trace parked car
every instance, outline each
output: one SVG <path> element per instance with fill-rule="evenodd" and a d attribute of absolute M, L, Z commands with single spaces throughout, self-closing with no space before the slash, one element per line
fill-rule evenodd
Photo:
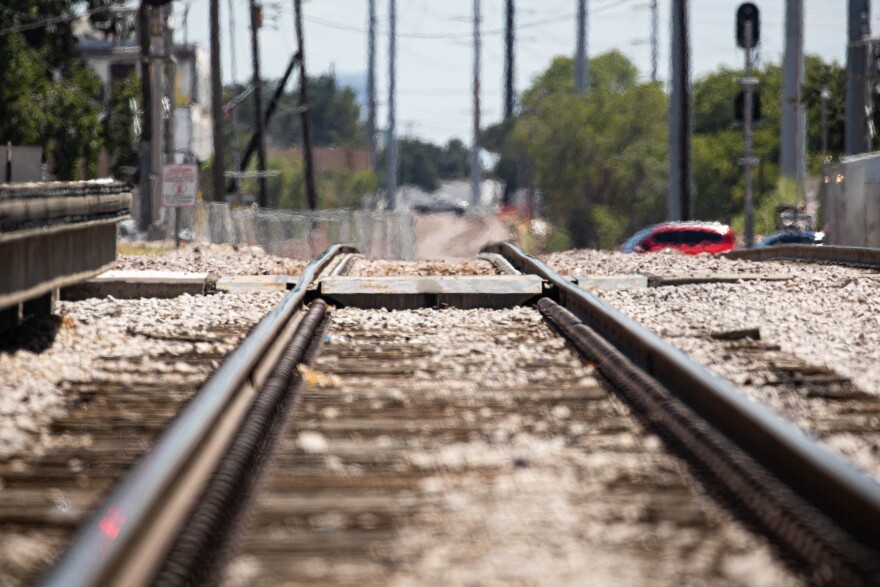
<path fill-rule="evenodd" d="M 824 241 L 824 232 L 817 232 L 806 230 L 782 230 L 769 235 L 760 241 L 755 247 L 760 248 L 784 245 L 821 245 Z"/>
<path fill-rule="evenodd" d="M 732 250 L 735 245 L 736 237 L 729 226 L 715 222 L 665 222 L 650 226 L 635 234 L 621 246 L 621 251 L 629 253 L 636 253 L 653 252 L 668 249 L 673 249 L 688 254 L 711 253 L 715 254 Z"/>
<path fill-rule="evenodd" d="M 416 212 L 421 214 L 437 212 L 452 212 L 459 216 L 465 215 L 470 205 L 467 202 L 443 196 L 437 196 L 426 202 L 418 203 L 412 205 L 412 209 Z"/>

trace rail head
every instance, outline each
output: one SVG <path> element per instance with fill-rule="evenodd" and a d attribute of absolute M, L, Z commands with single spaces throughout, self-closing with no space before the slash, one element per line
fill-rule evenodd
<path fill-rule="evenodd" d="M 287 293 L 282 302 L 261 321 L 201 387 L 191 402 L 156 441 L 150 451 L 142 457 L 76 535 L 63 555 L 40 583 L 47 586 L 80 587 L 108 584 L 114 573 L 125 563 L 124 559 L 132 544 L 144 531 L 152 515 L 175 482 L 177 476 L 198 451 L 205 436 L 248 380 L 264 354 L 302 305 L 307 289 L 337 255 L 358 252 L 354 246 L 337 244 L 331 246 L 305 268 L 295 287 Z"/>
<path fill-rule="evenodd" d="M 823 263 L 880 269 L 880 249 L 863 247 L 798 245 L 781 245 L 770 247 L 760 248 L 742 249 L 721 253 L 720 257 L 736 260 L 763 261 L 784 259 Z"/>
<path fill-rule="evenodd" d="M 558 274 L 540 260 L 526 253 L 513 243 L 497 243 L 484 247 L 483 251 L 501 254 L 521 271 L 542 276 L 555 288 L 559 302 L 687 403 L 704 418 L 771 471 L 780 476 L 783 481 L 861 542 L 876 550 L 880 547 L 880 484 L 860 471 L 767 407 L 751 401 L 730 383 L 716 375 L 659 337 L 592 294 L 579 288 Z"/>

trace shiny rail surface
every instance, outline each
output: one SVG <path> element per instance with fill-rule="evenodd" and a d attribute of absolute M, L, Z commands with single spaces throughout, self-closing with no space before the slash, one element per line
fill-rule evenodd
<path fill-rule="evenodd" d="M 508 242 L 486 246 L 483 251 L 501 254 L 521 271 L 540 275 L 555 287 L 558 302 L 609 341 L 624 355 L 669 389 L 703 418 L 723 433 L 806 500 L 867 547 L 880 554 L 880 484 L 862 473 L 768 409 L 749 400 L 730 383 L 717 377 L 657 336 L 590 293 L 579 288 L 557 274 L 541 261 Z"/>
<path fill-rule="evenodd" d="M 763 261 L 767 260 L 786 259 L 862 267 L 880 268 L 880 249 L 860 247 L 793 245 L 782 245 L 771 247 L 736 250 L 721 254 L 722 257 L 738 260 Z"/>
<path fill-rule="evenodd" d="M 292 336 L 294 319 L 301 308 L 309 284 L 340 254 L 357 252 L 347 245 L 333 245 L 306 267 L 295 288 L 290 291 L 279 306 L 263 319 L 205 383 L 198 394 L 156 442 L 150 452 L 141 459 L 76 536 L 66 551 L 44 579 L 42 584 L 68 587 L 109 584 L 139 584 L 151 580 L 158 560 L 167 546 L 167 525 L 179 524 L 182 520 L 169 520 L 166 515 L 158 515 L 168 502 L 178 502 L 177 512 L 185 511 L 193 495 L 197 496 L 210 471 L 203 468 L 213 466 L 235 429 L 229 430 L 222 423 L 224 418 L 236 417 L 240 420 L 253 402 L 254 390 L 269 378 L 272 368 L 263 364 L 263 357 L 280 354 L 277 344 L 284 344 L 282 333 Z M 215 460 L 207 464 L 204 458 L 206 451 L 215 452 Z M 150 549 L 142 546 L 147 539 Z M 198 461 L 201 468 L 191 466 Z"/>

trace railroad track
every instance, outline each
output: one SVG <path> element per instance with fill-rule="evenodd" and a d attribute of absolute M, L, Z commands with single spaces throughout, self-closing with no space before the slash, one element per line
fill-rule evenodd
<path fill-rule="evenodd" d="M 498 245 L 487 252 L 502 274 L 512 267 L 539 278 L 473 279 L 465 292 L 445 281 L 345 281 L 352 251 L 335 247 L 309 267 L 283 304 L 230 357 L 68 547 L 66 554 L 45 578 L 46 584 L 112 584 L 155 580 L 167 584 L 221 580 L 220 561 L 237 551 L 225 582 L 429 582 L 460 565 L 459 583 L 490 561 L 489 577 L 524 578 L 508 567 L 512 558 L 493 558 L 505 527 L 516 529 L 512 552 L 535 544 L 525 538 L 549 511 L 539 509 L 529 517 L 525 503 L 499 517 L 507 527 L 475 522 L 444 497 L 463 485 L 499 489 L 518 473 L 538 468 L 534 455 L 542 453 L 526 442 L 525 448 L 513 441 L 560 439 L 574 450 L 569 458 L 578 463 L 585 453 L 600 462 L 634 459 L 628 469 L 601 483 L 603 492 L 587 483 L 580 496 L 586 503 L 614 496 L 604 519 L 594 513 L 574 520 L 592 521 L 594 530 L 607 530 L 616 506 L 661 524 L 698 529 L 692 543 L 646 532 L 652 548 L 667 556 L 692 552 L 697 544 L 714 544 L 717 564 L 731 545 L 712 537 L 724 516 L 693 493 L 694 477 L 813 583 L 873 584 L 879 577 L 877 567 L 880 492 L 876 482 L 863 477 L 790 426 L 742 399 L 729 384 L 713 377 L 669 346 L 511 245 Z M 467 310 L 456 318 L 464 327 L 445 356 L 430 330 L 434 312 L 419 307 L 483 307 L 502 287 L 508 298 L 488 321 L 469 327 Z M 474 337 L 489 336 L 491 357 L 524 356 L 509 365 L 517 376 L 497 387 L 475 383 L 503 379 L 478 352 L 469 357 L 465 350 Z M 415 317 L 408 328 L 398 329 L 381 311 L 339 309 L 329 329 L 325 302 L 379 308 L 382 296 Z M 425 536 L 462 537 L 442 517 L 489 538 L 439 551 Z M 202 438 L 201 431 L 217 430 L 223 410 L 248 423 L 233 440 Z M 627 545 L 582 540 L 613 561 L 621 561 Z M 533 310 L 501 308 L 535 303 L 553 329 L 564 334 L 572 348 L 554 336 Z M 529 345 L 553 348 L 552 357 L 529 362 Z M 492 511 L 497 495 L 486 489 L 474 511 Z M 213 474 L 201 458 L 209 445 L 221 463 Z M 602 469 L 586 465 L 572 467 L 587 479 Z M 672 455 L 653 443 L 646 429 L 658 434 Z M 594 375 L 612 386 L 625 403 L 598 385 Z M 648 579 L 657 555 L 641 558 Z M 180 472 L 198 465 L 195 477 L 183 479 Z M 314 368 L 308 367 L 325 339 L 324 350 Z M 441 567 L 419 566 L 424 559 L 445 562 Z M 249 514 L 250 529 L 232 532 Z M 448 335 L 453 329 L 435 325 L 433 334 Z M 164 514 L 160 506 L 174 501 L 176 509 Z M 679 458 L 688 463 L 690 473 L 679 470 Z M 524 493 L 540 503 L 539 491 Z M 320 286 L 308 286 L 321 273 Z"/>

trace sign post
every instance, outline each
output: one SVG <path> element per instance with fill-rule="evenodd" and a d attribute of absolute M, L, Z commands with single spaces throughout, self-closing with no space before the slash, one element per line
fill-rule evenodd
<path fill-rule="evenodd" d="M 195 206 L 197 197 L 198 185 L 198 165 L 190 163 L 184 164 L 165 164 L 163 168 L 162 181 L 162 206 L 175 209 L 175 242 L 178 249 L 180 245 L 180 213 L 179 208 Z"/>

